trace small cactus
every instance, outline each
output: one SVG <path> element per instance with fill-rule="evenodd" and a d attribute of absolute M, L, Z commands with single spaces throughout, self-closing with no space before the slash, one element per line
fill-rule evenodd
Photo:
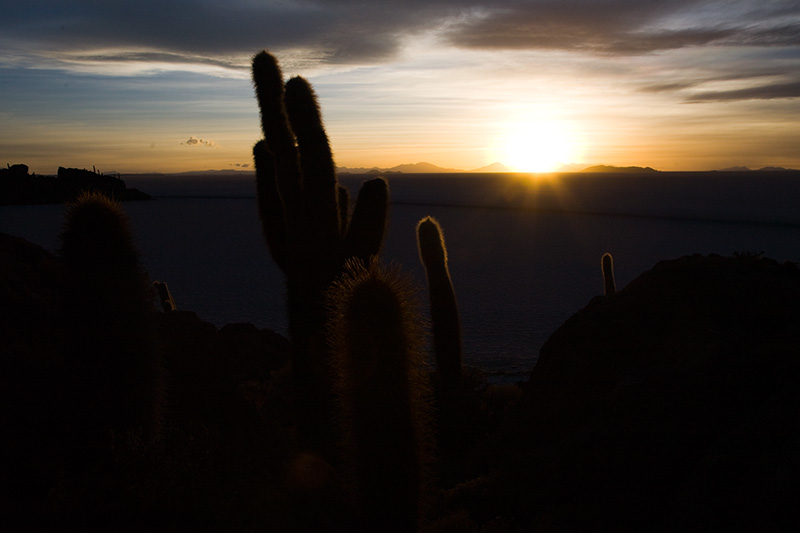
<path fill-rule="evenodd" d="M 602 257 L 601 263 L 604 282 L 604 294 L 607 296 L 616 293 L 616 287 L 614 278 L 613 263 L 613 256 L 609 253 L 605 253 Z"/>
<path fill-rule="evenodd" d="M 419 222 L 417 228 L 417 238 L 419 254 L 426 271 L 429 291 L 430 307 L 438 379 L 441 385 L 446 388 L 454 387 L 461 382 L 462 366 L 462 352 L 460 319 L 455 294 L 447 264 L 447 252 L 440 225 L 435 219 L 428 217 Z"/>
<path fill-rule="evenodd" d="M 358 260 L 347 262 L 348 270 L 332 287 L 327 296 L 331 315 L 328 329 L 333 349 L 337 394 L 342 405 L 338 418 L 341 424 L 343 462 L 349 470 L 363 531 L 415 531 L 420 526 L 429 459 L 432 447 L 429 428 L 429 388 L 422 347 L 424 336 L 414 292 L 406 278 L 396 269 L 386 269 L 373 260 L 366 267 Z"/>
<path fill-rule="evenodd" d="M 64 302 L 68 336 L 65 361 L 73 380 L 76 424 L 76 432 L 95 440 L 111 430 L 117 432 L 141 430 L 146 437 L 157 438 L 160 428 L 163 379 L 160 362 L 155 346 L 154 311 L 151 289 L 140 263 L 127 217 L 119 204 L 100 193 L 82 193 L 68 209 L 60 254 L 64 270 L 66 292 Z"/>
<path fill-rule="evenodd" d="M 154 281 L 153 286 L 157 293 L 163 312 L 172 312 L 177 310 L 177 306 L 173 297 L 169 290 L 167 283 L 165 282 Z"/>

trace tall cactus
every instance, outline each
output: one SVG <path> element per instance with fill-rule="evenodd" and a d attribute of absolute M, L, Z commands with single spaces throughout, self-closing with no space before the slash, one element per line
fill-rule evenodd
<path fill-rule="evenodd" d="M 155 342 L 154 319 L 154 306 L 151 289 L 140 263 L 127 217 L 118 203 L 99 193 L 84 193 L 68 208 L 60 253 L 64 271 L 66 292 L 64 302 L 68 336 L 66 362 L 73 381 L 73 399 L 76 403 L 75 433 L 97 442 L 109 429 L 118 432 L 141 429 L 146 437 L 156 438 L 159 432 L 163 389 L 163 377 Z"/>
<path fill-rule="evenodd" d="M 447 252 L 440 225 L 434 218 L 426 217 L 417 224 L 417 237 L 419 254 L 426 271 L 428 283 L 431 315 L 438 379 L 444 388 L 454 387 L 460 383 L 462 371 L 462 352 L 460 319 L 454 290 L 447 264 Z"/>
<path fill-rule="evenodd" d="M 614 278 L 613 261 L 613 256 L 609 253 L 605 253 L 602 257 L 601 263 L 604 282 L 604 294 L 608 295 L 616 293 L 616 287 Z"/>
<path fill-rule="evenodd" d="M 296 392 L 296 416 L 300 445 L 324 453 L 331 451 L 332 437 L 329 406 L 330 389 L 327 368 L 329 353 L 325 340 L 325 315 L 324 292 L 341 273 L 346 259 L 352 257 L 366 260 L 380 252 L 386 227 L 388 196 L 388 186 L 385 180 L 378 178 L 363 183 L 348 225 L 346 190 L 337 183 L 332 155 L 314 92 L 306 80 L 296 77 L 285 83 L 276 59 L 264 50 L 253 58 L 253 76 L 264 138 L 254 146 L 259 212 L 265 237 L 273 258 L 286 275 L 289 334 L 292 345 L 292 370 Z"/>
<path fill-rule="evenodd" d="M 386 269 L 373 260 L 366 266 L 355 260 L 348 263 L 348 270 L 332 287 L 327 296 L 331 313 L 329 330 L 337 378 L 336 387 L 341 403 L 338 419 L 342 425 L 342 445 L 344 464 L 349 467 L 357 506 L 363 531 L 415 531 L 420 524 L 431 446 L 428 403 L 429 392 L 422 348 L 424 335 L 414 291 L 406 278 L 396 269 Z"/>

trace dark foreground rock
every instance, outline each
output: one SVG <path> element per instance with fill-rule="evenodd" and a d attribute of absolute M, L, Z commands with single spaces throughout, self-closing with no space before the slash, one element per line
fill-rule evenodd
<path fill-rule="evenodd" d="M 800 296 L 800 272 L 795 264 L 782 264 L 755 256 L 729 258 L 698 255 L 660 263 L 618 293 L 595 300 L 560 327 L 544 346 L 515 415 L 499 439 L 495 466 L 504 473 L 502 485 L 508 488 L 503 504 L 529 527 L 546 524 L 576 531 L 681 531 L 782 530 L 800 519 L 795 497 L 800 471 Z"/>

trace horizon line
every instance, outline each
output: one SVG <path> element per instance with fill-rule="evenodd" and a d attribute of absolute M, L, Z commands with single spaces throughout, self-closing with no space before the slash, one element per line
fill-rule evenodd
<path fill-rule="evenodd" d="M 477 168 L 469 169 L 443 167 L 424 161 L 415 163 L 403 163 L 391 167 L 369 166 L 335 166 L 336 174 L 440 174 L 473 173 L 524 174 L 606 173 L 640 173 L 723 172 L 796 171 L 800 169 L 770 165 L 757 168 L 752 168 L 742 165 L 710 169 L 661 170 L 648 166 L 631 165 L 623 166 L 605 164 L 573 163 L 561 165 L 558 169 L 543 171 L 532 171 L 516 169 L 497 162 Z M 121 172 L 115 170 L 107 171 L 96 170 L 101 174 L 125 176 L 158 175 L 202 174 L 207 173 L 252 173 L 256 171 L 254 167 L 237 165 L 238 168 L 210 168 L 199 170 L 187 170 L 165 171 L 152 170 Z M 41 176 L 50 176 L 56 174 L 42 173 Z M 11 168 L 10 162 L 7 167 Z"/>

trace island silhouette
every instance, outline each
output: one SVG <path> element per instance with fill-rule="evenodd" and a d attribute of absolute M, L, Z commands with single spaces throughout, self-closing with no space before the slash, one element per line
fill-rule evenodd
<path fill-rule="evenodd" d="M 0 169 L 0 205 L 14 205 L 60 203 L 73 201 L 84 191 L 95 191 L 121 201 L 147 200 L 151 197 L 135 188 L 128 188 L 119 175 L 105 175 L 95 169 L 91 170 L 59 167 L 56 176 L 29 174 L 29 167 L 24 164 L 9 165 L 4 169 Z"/>

